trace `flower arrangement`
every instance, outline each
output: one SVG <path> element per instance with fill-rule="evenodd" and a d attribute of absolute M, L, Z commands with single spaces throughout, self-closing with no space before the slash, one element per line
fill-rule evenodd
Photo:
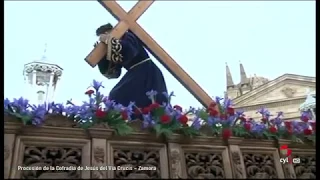
<path fill-rule="evenodd" d="M 214 102 L 210 104 L 208 108 L 198 109 L 190 107 L 187 112 L 183 112 L 182 107 L 178 105 L 172 106 L 170 102 L 174 96 L 173 92 L 169 94 L 163 93 L 168 98 L 168 103 L 158 104 L 155 98 L 158 92 L 150 91 L 146 93 L 152 103 L 147 107 L 136 107 L 133 101 L 126 107 L 111 100 L 99 91 L 103 88 L 102 83 L 94 80 L 91 86 L 93 88 L 85 92 L 89 99 L 81 105 L 74 105 L 71 101 L 67 101 L 66 105 L 53 103 L 38 105 L 30 105 L 28 100 L 21 98 L 11 101 L 4 99 L 4 111 L 5 115 L 11 115 L 21 120 L 24 125 L 29 125 L 40 126 L 44 123 L 46 115 L 50 114 L 61 115 L 77 123 L 83 128 L 89 128 L 97 124 L 105 124 L 109 127 L 115 130 L 118 135 L 127 135 L 135 131 L 129 124 L 135 121 L 140 121 L 142 125 L 142 129 L 150 130 L 156 133 L 158 136 L 162 135 L 169 137 L 174 133 L 180 133 L 190 137 L 208 135 L 201 132 L 201 128 L 208 128 L 211 136 L 222 136 L 223 139 L 227 139 L 232 136 L 250 138 L 256 138 L 275 139 L 282 138 L 291 139 L 296 142 L 301 142 L 305 139 L 315 142 L 315 121 L 311 121 L 311 112 L 303 112 L 299 121 L 282 121 L 283 113 L 279 111 L 276 116 L 272 116 L 268 110 L 263 107 L 256 112 L 262 115 L 259 121 L 246 117 L 243 111 L 237 111 L 233 108 L 231 100 L 227 98 L 216 97 Z M 189 121 L 188 115 L 192 115 L 191 121 Z M 215 110 L 218 108 L 219 112 Z"/>

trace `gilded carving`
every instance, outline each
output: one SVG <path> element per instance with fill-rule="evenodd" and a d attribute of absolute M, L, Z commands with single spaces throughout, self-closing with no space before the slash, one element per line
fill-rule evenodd
<path fill-rule="evenodd" d="M 241 152 L 234 151 L 231 153 L 232 157 L 231 156 L 234 170 L 235 177 L 236 179 L 240 179 L 244 178 L 243 169 L 241 164 L 240 153 Z"/>
<path fill-rule="evenodd" d="M 10 154 L 10 148 L 9 147 L 5 145 L 4 148 L 4 160 L 7 160 L 9 158 Z"/>
<path fill-rule="evenodd" d="M 95 149 L 94 147 L 93 154 L 93 166 L 100 167 L 98 166 L 103 166 L 104 164 L 105 153 L 104 149 L 100 147 L 96 147 Z M 96 171 L 92 171 L 92 174 L 93 178 L 100 179 L 104 179 L 102 170 L 94 170 Z"/>
<path fill-rule="evenodd" d="M 289 98 L 293 97 L 293 96 L 296 92 L 296 90 L 292 88 L 288 87 L 284 88 L 283 87 L 282 91 L 287 98 Z"/>
<path fill-rule="evenodd" d="M 246 174 L 248 179 L 277 179 L 277 172 L 275 168 L 274 162 L 274 158 L 272 155 L 268 154 L 261 154 L 255 153 L 257 154 L 249 153 L 243 153 L 243 157 L 246 170 Z"/>
<path fill-rule="evenodd" d="M 185 158 L 187 171 L 188 179 L 224 179 L 226 178 L 223 164 L 223 159 L 221 154 L 211 153 L 185 153 Z"/>
<path fill-rule="evenodd" d="M 305 155 L 297 155 L 292 158 L 300 158 L 300 163 L 294 163 L 293 165 L 294 169 L 297 179 L 316 179 L 316 158 L 315 156 Z"/>
<path fill-rule="evenodd" d="M 178 150 L 171 150 L 171 152 L 170 156 L 172 164 L 171 165 L 172 174 L 172 178 L 177 179 L 182 178 L 180 177 L 181 173 L 181 161 L 180 154 Z"/>
<path fill-rule="evenodd" d="M 112 172 L 114 172 L 114 178 L 117 179 L 134 179 L 138 178 L 147 179 L 160 179 L 161 177 L 160 160 L 160 156 L 159 151 L 153 150 L 115 150 L 113 151 L 114 157 L 114 165 L 116 168 L 116 170 Z"/>
<path fill-rule="evenodd" d="M 30 168 L 26 170 L 22 171 L 21 179 L 31 179 L 54 178 L 58 178 L 67 179 L 65 178 L 73 179 L 80 178 L 80 171 L 76 168 L 81 165 L 81 149 L 77 148 L 70 148 L 48 147 L 40 147 L 30 146 L 25 148 L 24 154 L 23 163 L 21 167 Z M 52 166 L 54 168 L 48 168 Z"/>

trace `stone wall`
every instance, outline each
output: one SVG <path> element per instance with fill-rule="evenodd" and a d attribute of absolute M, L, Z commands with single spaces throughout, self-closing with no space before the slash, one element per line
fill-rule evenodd
<path fill-rule="evenodd" d="M 232 178 L 239 179 L 279 179 L 287 178 L 296 179 L 300 178 L 315 179 L 315 147 L 310 145 L 291 145 L 285 140 L 276 141 L 246 139 L 234 137 L 225 142 L 219 137 L 198 137 L 192 139 L 176 134 L 170 138 L 156 137 L 152 134 L 145 132 L 137 132 L 129 136 L 115 136 L 113 130 L 101 127 L 92 128 L 85 130 L 76 127 L 54 124 L 38 127 L 24 126 L 18 122 L 5 120 L 4 170 L 4 178 L 45 179 L 88 179 L 92 178 L 103 179 L 107 178 L 124 179 L 158 179 L 162 178 L 187 179 L 228 179 Z M 287 143 L 292 150 L 292 156 L 301 158 L 300 164 L 281 164 L 278 147 Z M 37 168 L 42 167 L 42 170 L 25 170 L 32 167 Z M 44 170 L 44 166 L 50 169 Z M 92 170 L 84 170 L 89 167 Z"/>

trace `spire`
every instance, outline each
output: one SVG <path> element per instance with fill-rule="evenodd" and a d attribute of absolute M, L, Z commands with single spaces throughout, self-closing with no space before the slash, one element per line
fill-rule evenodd
<path fill-rule="evenodd" d="M 240 83 L 243 84 L 247 83 L 248 81 L 248 79 L 245 71 L 243 66 L 241 62 L 239 60 L 240 66 L 240 75 L 241 79 Z"/>
<path fill-rule="evenodd" d="M 47 60 L 46 54 L 47 50 L 47 42 L 46 44 L 45 42 L 43 55 L 41 59 L 43 61 Z"/>
<path fill-rule="evenodd" d="M 226 62 L 226 75 L 227 87 L 234 86 L 234 84 L 230 70 Z"/>

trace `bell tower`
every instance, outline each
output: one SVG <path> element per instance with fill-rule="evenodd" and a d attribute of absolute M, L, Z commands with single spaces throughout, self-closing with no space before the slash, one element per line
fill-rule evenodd
<path fill-rule="evenodd" d="M 35 60 L 31 62 L 24 65 L 23 73 L 26 87 L 24 88 L 25 95 L 30 101 L 31 104 L 40 104 L 52 102 L 54 98 L 54 94 L 58 83 L 61 77 L 63 70 L 60 66 L 54 63 L 49 61 L 46 56 L 47 49 L 47 45 L 45 45 L 44 54 L 39 60 Z"/>

